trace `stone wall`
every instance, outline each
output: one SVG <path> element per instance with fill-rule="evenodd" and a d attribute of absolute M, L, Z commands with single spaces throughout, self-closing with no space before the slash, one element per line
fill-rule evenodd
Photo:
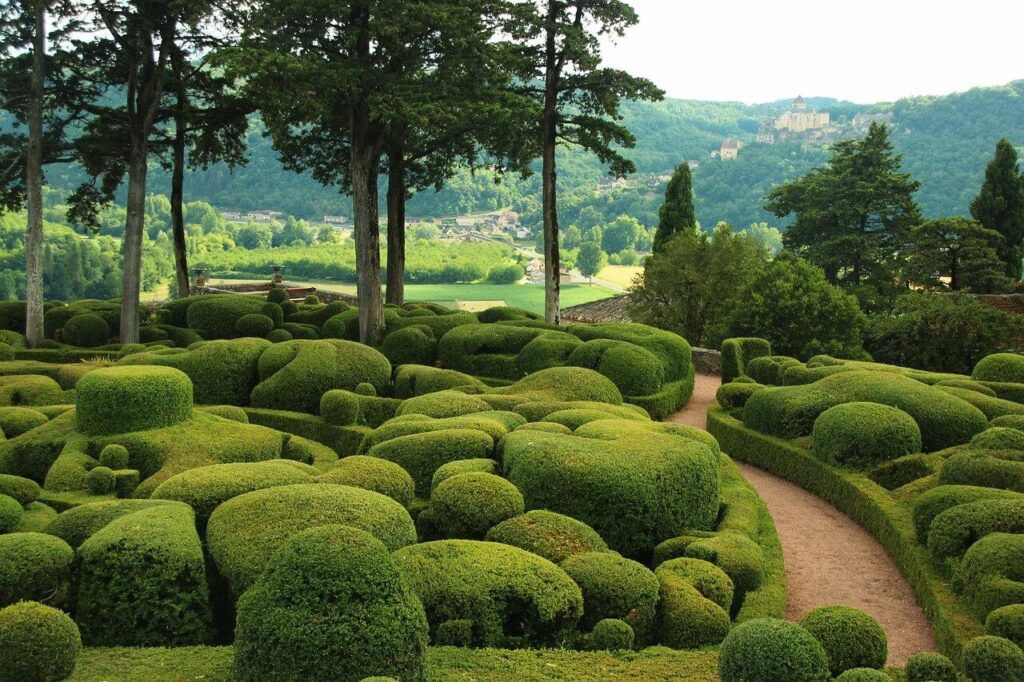
<path fill-rule="evenodd" d="M 694 347 L 692 350 L 692 355 L 693 363 L 698 374 L 708 374 L 717 376 L 721 376 L 721 355 L 720 351 Z"/>

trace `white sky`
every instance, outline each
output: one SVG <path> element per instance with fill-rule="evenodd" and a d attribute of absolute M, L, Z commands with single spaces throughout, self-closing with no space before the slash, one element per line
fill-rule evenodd
<path fill-rule="evenodd" d="M 789 0 L 774 3 L 760 0 L 630 0 L 641 19 L 617 44 L 604 47 L 605 64 L 651 79 L 674 98 L 741 101 L 751 104 L 802 96 L 828 96 L 865 104 L 915 95 L 941 95 L 987 85 L 1000 85 L 1024 77 L 1024 4 L 1021 0 Z"/>

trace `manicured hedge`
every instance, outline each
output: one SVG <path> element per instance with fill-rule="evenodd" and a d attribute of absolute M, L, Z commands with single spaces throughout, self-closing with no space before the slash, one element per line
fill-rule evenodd
<path fill-rule="evenodd" d="M 962 555 L 978 539 L 994 532 L 1024 533 L 1024 498 L 1000 500 L 987 499 L 960 505 L 946 510 L 935 516 L 929 527 L 927 545 L 930 552 L 939 559 Z"/>
<path fill-rule="evenodd" d="M 579 338 L 571 334 L 550 333 L 539 335 L 522 347 L 516 358 L 516 365 L 523 376 L 548 368 L 567 365 L 574 350 L 584 343 Z"/>
<path fill-rule="evenodd" d="M 1009 427 L 993 426 L 973 437 L 969 445 L 971 449 L 988 450 L 1024 450 L 1024 432 Z"/>
<path fill-rule="evenodd" d="M 231 294 L 200 297 L 188 304 L 185 319 L 189 328 L 200 331 L 206 339 L 232 339 L 239 335 L 236 326 L 239 319 L 246 315 L 260 313 L 266 301 L 258 297 Z M 177 326 L 184 326 L 178 320 L 176 315 L 169 321 Z"/>
<path fill-rule="evenodd" d="M 645 396 L 657 393 L 665 382 L 666 368 L 661 359 L 649 350 L 631 343 L 609 339 L 597 339 L 585 343 L 575 348 L 569 358 L 568 364 L 592 369 L 611 379 L 624 396 Z"/>
<path fill-rule="evenodd" d="M 491 406 L 479 397 L 466 394 L 456 390 L 452 390 L 422 395 L 405 400 L 396 412 L 397 416 L 417 414 L 435 418 L 445 418 L 461 416 L 490 410 Z"/>
<path fill-rule="evenodd" d="M 997 532 L 987 535 L 971 545 L 953 574 L 953 586 L 970 600 L 980 620 L 984 621 L 990 612 L 1004 605 L 1024 602 L 1024 564 L 1019 560 L 1024 554 L 1024 535 Z"/>
<path fill-rule="evenodd" d="M 239 599 L 235 643 L 235 666 L 241 680 L 320 680 L 359 681 L 371 676 L 390 676 L 405 681 L 422 680 L 428 628 L 423 608 L 401 576 L 386 547 L 368 532 L 347 526 L 326 526 L 297 533 L 275 554 L 263 576 Z"/>
<path fill-rule="evenodd" d="M 948 509 L 982 500 L 1024 499 L 1022 495 L 1013 492 L 978 486 L 956 485 L 940 485 L 924 492 L 913 501 L 912 508 L 913 520 L 917 537 L 922 543 L 926 543 L 929 529 L 933 520 L 942 513 Z"/>
<path fill-rule="evenodd" d="M 94 435 L 131 432 L 173 425 L 188 419 L 192 411 L 192 383 L 186 374 L 172 368 L 134 366 L 104 368 L 89 373 L 80 380 L 76 389 L 76 424 L 79 431 Z"/>
<path fill-rule="evenodd" d="M 1006 638 L 1020 646 L 1024 643 L 1024 604 L 1012 604 L 992 610 L 986 619 L 985 624 L 987 634 Z"/>
<path fill-rule="evenodd" d="M 483 472 L 470 472 L 456 475 L 441 481 L 431 494 L 431 509 L 445 537 L 468 539 L 482 539 L 493 526 L 525 512 L 523 496 L 513 484 L 496 475 Z"/>
<path fill-rule="evenodd" d="M 557 564 L 561 564 L 570 557 L 586 553 L 607 552 L 608 546 L 596 531 L 584 523 L 568 516 L 545 510 L 533 510 L 502 522 L 490 529 L 485 537 L 487 541 L 511 545 L 538 555 Z M 441 468 L 438 473 L 443 469 L 460 463 L 453 463 Z"/>
<path fill-rule="evenodd" d="M 495 475 L 500 474 L 500 466 L 494 459 L 478 459 L 458 460 L 441 465 L 434 473 L 431 480 L 430 493 L 431 497 L 440 484 L 452 477 L 467 473 L 485 473 Z"/>
<path fill-rule="evenodd" d="M 4 474 L 0 474 L 0 495 L 5 495 L 15 499 L 22 507 L 35 501 L 39 497 L 41 490 L 38 484 L 33 480 L 19 476 Z"/>
<path fill-rule="evenodd" d="M 651 643 L 656 612 L 659 601 L 659 580 L 650 569 L 639 563 L 606 551 L 575 553 L 562 562 L 561 567 L 582 590 L 584 607 L 580 627 L 587 630 L 594 628 L 601 620 L 612 618 L 621 620 L 629 624 L 639 644 Z"/>
<path fill-rule="evenodd" d="M 888 646 L 885 632 L 874 618 L 863 612 L 847 606 L 826 606 L 812 609 L 801 619 L 800 626 L 809 632 L 823 647 L 828 658 L 831 675 L 837 676 L 850 669 L 858 668 L 881 669 L 888 659 Z"/>
<path fill-rule="evenodd" d="M 661 359 L 665 370 L 665 381 L 679 381 L 687 376 L 692 366 L 692 351 L 688 342 L 677 334 L 642 324 L 624 323 L 601 323 L 597 324 L 578 324 L 570 326 L 569 331 L 585 341 L 601 339 L 609 339 L 626 342 L 646 349 Z"/>
<path fill-rule="evenodd" d="M 37 602 L 26 601 L 0 609 L 0 660 L 3 664 L 0 668 L 0 682 L 14 682 L 62 680 L 70 677 L 75 669 L 77 658 L 83 645 L 78 627 L 66 613 Z"/>
<path fill-rule="evenodd" d="M 441 366 L 476 376 L 513 380 L 521 378 L 524 374 L 517 364 L 519 353 L 527 344 L 540 336 L 556 333 L 537 329 L 507 325 L 480 324 L 457 327 L 444 334 L 438 342 L 437 356 Z"/>
<path fill-rule="evenodd" d="M 827 461 L 844 465 L 865 467 L 922 451 L 922 431 L 911 416 L 898 408 L 869 402 L 851 402 L 837 405 L 822 412 L 813 423 L 813 450 L 818 456 Z"/>
<path fill-rule="evenodd" d="M 828 658 L 824 649 L 810 633 L 794 624 L 779 619 L 757 619 L 741 624 L 734 628 L 725 639 L 719 651 L 719 672 L 722 682 L 826 682 L 829 678 Z"/>
<path fill-rule="evenodd" d="M 945 484 L 957 484 L 979 486 L 1009 490 L 1024 493 L 1024 451 L 1014 450 L 963 450 L 946 460 L 939 475 L 939 482 Z"/>
<path fill-rule="evenodd" d="M 390 498 L 407 508 L 411 505 L 415 491 L 415 484 L 411 476 L 400 466 L 392 462 L 379 458 L 360 455 L 353 455 L 342 459 L 316 478 L 316 482 L 350 486 L 374 491 Z"/>
<path fill-rule="evenodd" d="M 971 640 L 964 649 L 962 664 L 964 672 L 972 682 L 1007 682 L 1024 680 L 1024 652 L 1014 643 L 1004 638 L 992 636 L 981 636 Z"/>
<path fill-rule="evenodd" d="M 978 362 L 972 372 L 972 376 L 975 380 L 984 381 L 1016 383 L 1024 383 L 1024 355 L 1013 353 L 998 353 L 987 356 Z"/>
<path fill-rule="evenodd" d="M 609 618 L 599 621 L 594 627 L 589 639 L 589 649 L 594 650 L 602 650 L 611 651 L 632 649 L 635 641 L 635 634 L 629 624 L 622 620 Z"/>
<path fill-rule="evenodd" d="M 70 585 L 71 569 L 74 553 L 67 543 L 51 535 L 35 532 L 18 533 L 0 534 L 0 607 L 24 600 L 46 601 L 52 604 L 61 605 L 65 603 Z"/>
<path fill-rule="evenodd" d="M 443 540 L 408 546 L 392 554 L 400 571 L 425 608 L 433 642 L 437 640 L 438 632 L 452 627 L 449 623 L 465 622 L 464 634 L 468 636 L 467 646 L 509 647 L 560 643 L 572 631 L 583 610 L 583 597 L 580 589 L 564 571 L 541 557 L 508 545 L 465 540 Z"/>
<path fill-rule="evenodd" d="M 393 366 L 398 366 L 410 364 L 417 365 L 433 366 L 437 358 L 437 349 L 438 345 L 431 329 L 425 326 L 413 326 L 397 330 L 386 336 L 383 340 L 380 350 L 386 356 Z"/>
<path fill-rule="evenodd" d="M 758 338 L 732 338 L 724 340 L 721 347 L 722 379 L 723 384 L 729 383 L 738 377 L 745 374 L 746 363 L 758 357 L 771 356 L 771 346 L 767 340 Z"/>
<path fill-rule="evenodd" d="M 349 486 L 301 484 L 269 488 L 247 493 L 226 501 L 215 509 L 207 526 L 208 551 L 236 597 L 253 585 L 270 563 L 275 552 L 297 533 L 308 528 L 338 524 L 353 526 L 371 533 L 392 551 L 416 541 L 415 527 L 406 509 L 390 498 L 375 492 Z"/>
<path fill-rule="evenodd" d="M 61 404 L 65 402 L 64 393 L 60 386 L 54 379 L 44 376 L 28 375 L 24 376 L 0 376 L 0 406 L 41 406 Z"/>
<path fill-rule="evenodd" d="M 1024 404 L 985 395 L 976 391 L 948 386 L 937 386 L 936 388 L 959 398 L 973 405 L 983 413 L 990 420 L 1003 416 L 1012 415 L 1024 415 Z"/>
<path fill-rule="evenodd" d="M 665 562 L 658 566 L 656 573 L 660 586 L 660 600 L 658 604 L 656 630 L 662 643 L 673 648 L 691 648 L 720 643 L 728 634 L 730 626 L 729 610 L 734 599 L 734 586 L 732 581 L 721 569 L 706 561 L 689 558 L 677 558 Z"/>
<path fill-rule="evenodd" d="M 268 335 L 275 327 L 274 319 L 267 315 L 260 313 L 250 313 L 242 316 L 236 321 L 235 330 L 238 337 L 249 337 L 262 338 Z"/>
<path fill-rule="evenodd" d="M 451 461 L 490 458 L 494 448 L 494 438 L 486 433 L 466 428 L 447 428 L 447 429 L 402 435 L 379 443 L 369 448 L 367 455 L 391 461 L 403 467 L 413 478 L 417 495 L 428 496 L 434 472 L 442 465 Z M 414 428 L 419 424 L 411 423 Z"/>
<path fill-rule="evenodd" d="M 758 383 L 766 385 L 782 385 L 784 381 L 784 373 L 791 367 L 803 365 L 796 358 L 785 356 L 760 356 L 749 360 L 745 365 L 745 374 Z"/>
<path fill-rule="evenodd" d="M 909 657 L 905 670 L 908 682 L 957 682 L 958 678 L 956 668 L 950 659 L 941 654 L 933 652 L 920 652 Z"/>
<path fill-rule="evenodd" d="M 106 344 L 110 338 L 111 334 L 110 326 L 103 318 L 97 315 L 88 313 L 73 316 L 65 323 L 62 330 L 63 341 L 71 345 L 87 348 L 92 348 Z"/>
<path fill-rule="evenodd" d="M 172 646 L 203 643 L 210 635 L 211 613 L 203 549 L 195 527 L 193 510 L 185 504 L 170 503 L 139 510 L 115 519 L 88 537 L 78 549 L 78 599 L 75 614 L 85 642 L 91 646 Z"/>

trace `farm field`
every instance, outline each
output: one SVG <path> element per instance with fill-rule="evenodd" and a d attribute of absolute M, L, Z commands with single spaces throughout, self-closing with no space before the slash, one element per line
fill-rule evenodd
<path fill-rule="evenodd" d="M 620 286 L 624 288 L 629 288 L 633 283 L 635 277 L 644 271 L 642 266 L 608 265 L 597 276 L 597 278 Z"/>

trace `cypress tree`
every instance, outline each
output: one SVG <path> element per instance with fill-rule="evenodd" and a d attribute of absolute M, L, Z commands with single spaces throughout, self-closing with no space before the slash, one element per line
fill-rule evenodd
<path fill-rule="evenodd" d="M 668 240 L 676 234 L 682 232 L 696 230 L 697 224 L 693 201 L 692 178 L 688 163 L 684 162 L 676 168 L 666 190 L 665 201 L 659 210 L 659 223 L 653 243 L 653 252 L 660 252 Z"/>
<path fill-rule="evenodd" d="M 986 168 L 985 178 L 980 193 L 970 206 L 972 216 L 986 228 L 999 232 L 1005 239 L 998 249 L 999 256 L 1006 264 L 1006 274 L 1014 280 L 1020 280 L 1022 272 L 1022 244 L 1024 240 L 1024 173 L 1018 171 L 1018 159 L 1016 151 L 1009 141 L 1005 138 L 998 141 L 994 158 Z"/>

